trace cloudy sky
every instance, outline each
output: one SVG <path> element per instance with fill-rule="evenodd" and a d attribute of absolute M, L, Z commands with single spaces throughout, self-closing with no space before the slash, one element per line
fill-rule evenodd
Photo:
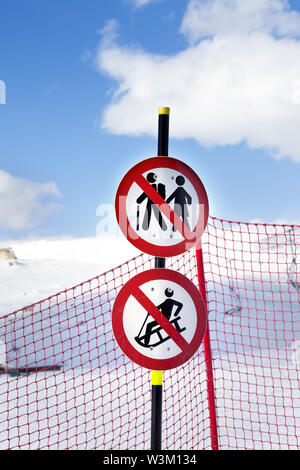
<path fill-rule="evenodd" d="M 196 170 L 207 189 L 212 215 L 229 220 L 300 223 L 300 3 L 295 1 L 274 0 L 102 0 L 2 0 L 1 6 L 0 53 L 0 83 L 6 85 L 6 104 L 0 104 L 0 239 L 68 235 L 81 236 L 94 235 L 102 213 L 98 204 L 112 204 L 119 181 L 131 166 L 144 158 L 156 155 L 157 123 L 157 106 L 171 106 L 170 155 L 183 160 Z"/>

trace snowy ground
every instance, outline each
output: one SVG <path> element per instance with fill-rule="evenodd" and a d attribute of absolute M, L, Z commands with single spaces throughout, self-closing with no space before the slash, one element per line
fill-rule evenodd
<path fill-rule="evenodd" d="M 2 429 L 0 436 L 0 449 L 112 449 L 150 449 L 150 374 L 140 369 L 125 373 L 117 370 L 104 373 L 99 368 L 83 373 L 76 369 L 54 374 L 49 373 L 17 378 L 0 378 L 1 389 L 0 410 Z M 299 407 L 300 395 L 296 367 L 282 358 L 262 361 L 258 359 L 253 363 L 252 358 L 230 354 L 215 372 L 217 388 L 217 404 L 219 439 L 221 449 L 266 449 L 299 449 L 299 436 L 300 418 Z M 185 366 L 176 375 L 170 371 L 165 373 L 163 443 L 164 449 L 206 449 L 210 448 L 209 429 L 209 418 L 206 398 L 204 365 L 200 358 L 194 371 Z M 8 407 L 6 399 L 9 395 Z"/>
<path fill-rule="evenodd" d="M 0 260 L 0 316 L 32 304 L 60 291 L 78 284 L 121 264 L 140 253 L 122 237 L 118 238 L 107 237 L 103 236 L 97 238 L 36 240 L 32 241 L 17 241 L 0 242 L 0 248 L 12 247 L 18 261 Z"/>
<path fill-rule="evenodd" d="M 84 294 L 64 301 L 65 305 L 59 312 L 59 324 L 55 323 L 58 317 L 57 304 L 48 306 L 37 314 L 30 312 L 14 323 L 14 340 L 21 354 L 17 365 L 22 366 L 23 359 L 37 363 L 42 359 L 51 361 L 53 357 L 65 364 L 63 372 L 35 374 L 21 377 L 0 376 L 0 448 L 104 449 L 149 448 L 150 422 L 150 389 L 149 372 L 131 365 L 116 346 L 111 333 L 109 310 L 116 292 L 95 291 L 86 298 Z M 220 442 L 223 448 L 256 449 L 298 448 L 300 427 L 300 389 L 299 376 L 300 324 L 299 292 L 287 283 L 278 284 L 278 274 L 274 271 L 275 282 L 271 282 L 270 265 L 266 266 L 266 276 L 236 284 L 240 294 L 243 310 L 239 315 L 224 316 L 226 297 L 232 303 L 225 263 L 220 274 L 219 269 L 209 281 L 210 299 L 212 311 L 210 323 L 213 354 Z M 11 265 L 7 259 L 0 262 L 0 316 L 35 302 L 97 275 L 124 262 L 139 253 L 124 240 L 77 239 L 24 241 L 16 243 L 1 243 L 0 247 L 12 247 L 18 259 Z M 170 449 L 209 448 L 209 422 L 203 354 L 202 350 L 183 368 L 165 373 L 164 447 Z M 286 280 L 286 261 L 282 258 L 281 275 Z M 72 324 L 84 314 L 84 325 Z M 26 349 L 22 350 L 22 340 L 26 336 Z M 278 257 L 273 263 L 278 266 Z"/>

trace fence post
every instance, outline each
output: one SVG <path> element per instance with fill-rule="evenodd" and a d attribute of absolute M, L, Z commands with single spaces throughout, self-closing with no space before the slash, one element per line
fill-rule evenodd
<path fill-rule="evenodd" d="M 152 378 L 151 423 L 151 450 L 161 450 L 162 432 L 162 406 L 163 384 L 163 373 L 160 371 L 152 371 Z M 168 156 L 169 140 L 169 120 L 170 108 L 166 107 L 160 107 L 158 112 L 159 116 L 158 127 L 158 156 Z M 155 257 L 155 268 L 165 268 L 166 265 L 165 258 Z"/>
<path fill-rule="evenodd" d="M 216 404 L 212 360 L 211 347 L 209 325 L 209 321 L 207 322 L 207 328 L 203 343 L 206 368 L 207 386 L 208 399 L 209 411 L 210 427 L 211 439 L 211 444 L 212 450 L 219 450 L 218 433 L 217 423 Z M 204 301 L 206 308 L 207 304 L 206 288 L 202 247 L 200 242 L 196 247 L 196 256 L 198 276 L 199 285 L 199 289 Z"/>

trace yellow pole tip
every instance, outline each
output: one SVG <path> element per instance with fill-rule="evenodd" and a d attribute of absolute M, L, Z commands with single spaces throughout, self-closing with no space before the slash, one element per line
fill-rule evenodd
<path fill-rule="evenodd" d="M 170 115 L 170 108 L 168 107 L 159 107 L 158 114 L 159 112 L 159 115 L 165 114 L 166 115 Z"/>
<path fill-rule="evenodd" d="M 161 371 L 152 371 L 152 385 L 163 385 L 163 372 Z"/>

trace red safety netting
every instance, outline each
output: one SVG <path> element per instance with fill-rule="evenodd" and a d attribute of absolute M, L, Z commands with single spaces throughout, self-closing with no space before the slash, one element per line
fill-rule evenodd
<path fill-rule="evenodd" d="M 300 407 L 299 374 L 300 352 L 300 278 L 297 268 L 297 256 L 300 250 L 300 227 L 289 226 L 235 223 L 211 218 L 202 244 L 209 318 L 210 339 L 187 364 L 164 374 L 163 449 L 208 449 L 212 447 L 223 449 L 299 449 Z M 0 385 L 0 449 L 150 449 L 151 373 L 131 363 L 117 346 L 112 334 L 110 316 L 116 294 L 129 278 L 142 271 L 153 267 L 154 260 L 144 254 L 105 274 L 0 319 L 0 339 L 6 346 L 6 363 L 1 366 Z M 167 267 L 181 272 L 198 285 L 199 252 L 192 250 L 184 255 L 167 261 Z M 211 350 L 212 366 L 209 361 L 209 345 Z"/>

